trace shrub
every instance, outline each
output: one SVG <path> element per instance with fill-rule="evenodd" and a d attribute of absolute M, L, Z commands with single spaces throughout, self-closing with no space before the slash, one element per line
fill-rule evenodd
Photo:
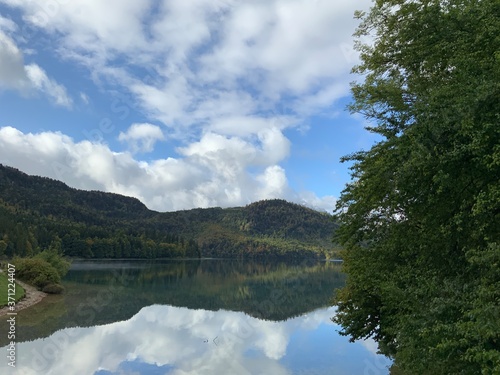
<path fill-rule="evenodd" d="M 12 261 L 16 267 L 16 276 L 20 279 L 41 289 L 50 284 L 55 284 L 59 283 L 61 279 L 59 274 L 53 266 L 45 260 L 40 258 L 16 258 Z"/>
<path fill-rule="evenodd" d="M 61 278 L 65 276 L 68 271 L 70 267 L 70 262 L 66 261 L 56 250 L 52 249 L 47 249 L 36 255 L 35 258 L 39 258 L 44 260 L 53 266 Z"/>

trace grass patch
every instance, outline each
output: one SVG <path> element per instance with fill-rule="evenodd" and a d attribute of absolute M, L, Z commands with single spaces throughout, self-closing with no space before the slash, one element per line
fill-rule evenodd
<path fill-rule="evenodd" d="M 0 272 L 0 307 L 2 307 L 8 304 L 8 285 L 9 283 L 6 272 Z M 16 283 L 15 294 L 15 300 L 17 301 L 22 298 L 25 294 L 25 290 L 20 285 Z"/>

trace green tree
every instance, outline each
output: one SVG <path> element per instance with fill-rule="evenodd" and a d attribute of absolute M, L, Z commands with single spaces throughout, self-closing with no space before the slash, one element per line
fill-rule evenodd
<path fill-rule="evenodd" d="M 50 244 L 49 249 L 50 250 L 60 255 L 63 255 L 63 252 L 62 241 L 60 237 L 56 235 L 53 239 Z"/>
<path fill-rule="evenodd" d="M 39 258 L 42 259 L 51 265 L 55 269 L 58 274 L 61 279 L 66 275 L 69 270 L 71 263 L 62 257 L 61 253 L 57 251 L 56 247 L 51 247 L 43 251 L 36 255 L 35 258 Z"/>
<path fill-rule="evenodd" d="M 186 249 L 186 257 L 194 258 L 197 257 L 201 257 L 200 249 L 199 249 L 198 245 L 194 240 L 190 239 L 187 244 Z"/>
<path fill-rule="evenodd" d="M 4 240 L 0 240 L 0 257 L 4 255 L 5 251 L 7 248 L 7 244 Z"/>
<path fill-rule="evenodd" d="M 368 14 L 358 13 L 361 22 L 356 34 L 362 63 L 353 70 L 364 79 L 352 85 L 354 100 L 350 110 L 362 114 L 373 124 L 369 129 L 383 137 L 373 148 L 346 157 L 343 161 L 352 161 L 352 182 L 347 185 L 338 201 L 336 215 L 341 225 L 337 232 L 337 240 L 343 245 L 347 283 L 337 296 L 338 314 L 332 319 L 343 326 L 343 333 L 354 339 L 374 337 L 383 353 L 394 358 L 396 366 L 405 374 L 500 374 L 500 88 L 500 2 L 494 0 L 376 1 Z"/>

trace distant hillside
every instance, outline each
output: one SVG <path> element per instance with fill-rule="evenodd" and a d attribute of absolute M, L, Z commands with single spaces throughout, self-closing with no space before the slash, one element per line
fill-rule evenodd
<path fill-rule="evenodd" d="M 33 211 L 44 216 L 51 215 L 62 216 L 84 222 L 88 219 L 95 223 L 96 219 L 105 221 L 112 219 L 128 218 L 132 215 L 137 218 L 141 218 L 151 216 L 152 212 L 142 203 L 138 199 L 115 194 L 96 191 L 85 191 L 71 188 L 59 181 L 44 177 L 30 176 L 16 169 L 0 165 L 0 198 L 5 202 L 16 205 L 20 209 Z M 87 218 L 90 213 L 92 217 Z"/>
<path fill-rule="evenodd" d="M 28 175 L 16 169 L 0 165 L 0 256 L 29 255 L 51 246 L 60 247 L 70 256 L 90 258 L 132 258 L 183 257 L 275 257 L 283 258 L 322 257 L 332 254 L 331 240 L 335 225 L 330 216 L 299 205 L 280 200 L 269 200 L 253 203 L 245 207 L 196 209 L 162 213 L 150 210 L 137 199 L 116 194 L 73 189 L 61 182 L 52 179 Z"/>

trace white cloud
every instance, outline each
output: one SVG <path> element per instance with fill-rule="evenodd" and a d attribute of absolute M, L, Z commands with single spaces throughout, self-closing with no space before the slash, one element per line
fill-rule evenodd
<path fill-rule="evenodd" d="M 308 127 L 308 116 L 320 113 L 331 117 L 337 111 L 331 104 L 348 94 L 348 72 L 358 59 L 352 48 L 352 36 L 356 23 L 353 17 L 354 9 L 367 9 L 371 2 L 367 0 L 355 0 L 347 2 L 295 0 L 244 1 L 228 0 L 159 1 L 111 0 L 55 0 L 42 3 L 20 0 L 0 0 L 21 12 L 24 22 L 42 33 L 65 63 L 76 63 L 86 68 L 91 78 L 106 90 L 108 84 L 132 97 L 130 108 L 140 108 L 147 120 L 168 128 L 169 141 L 182 141 L 176 152 L 180 155 L 142 163 L 128 153 L 115 153 L 106 146 L 88 142 L 76 142 L 59 133 L 45 133 L 46 137 L 62 142 L 58 150 L 64 157 L 45 154 L 42 148 L 19 150 L 11 145 L 20 162 L 5 152 L 2 157 L 13 161 L 11 165 L 26 165 L 25 170 L 58 178 L 52 169 L 42 165 L 38 160 L 69 166 L 62 175 L 63 180 L 76 187 L 101 189 L 136 196 L 152 208 L 166 210 L 194 207 L 242 205 L 261 198 L 279 197 L 333 211 L 334 197 L 319 197 L 309 192 L 295 192 L 290 189 L 282 162 L 291 154 L 291 144 L 284 131 L 291 128 L 302 131 Z M 0 86 L 20 90 L 26 87 L 43 92 L 56 104 L 69 107 L 72 103 L 64 87 L 54 81 L 37 65 L 24 66 L 22 54 L 10 37 L 0 33 Z M 122 129 L 118 139 L 128 143 L 131 153 L 151 151 L 165 130 L 142 127 L 142 132 L 133 127 Z M 18 135 L 29 148 L 41 134 Z M 13 28 L 12 23 L 0 20 L 0 27 Z M 90 99 L 80 94 L 81 101 L 85 103 Z"/>
<path fill-rule="evenodd" d="M 257 180 L 260 184 L 260 191 L 262 195 L 262 198 L 267 199 L 277 198 L 289 195 L 288 188 L 287 180 L 284 169 L 282 167 L 275 165 L 266 168 L 264 172 L 261 175 L 257 176 Z"/>
<path fill-rule="evenodd" d="M 64 86 L 61 85 L 56 82 L 48 77 L 44 70 L 34 63 L 29 65 L 25 66 L 25 71 L 28 78 L 34 88 L 39 91 L 49 96 L 56 105 L 62 106 L 70 108 L 72 105 L 72 100 L 68 95 Z"/>
<path fill-rule="evenodd" d="M 296 201 L 299 203 L 320 211 L 326 211 L 331 214 L 334 210 L 337 200 L 334 196 L 328 195 L 322 197 L 318 197 L 315 193 L 308 191 L 302 191 L 297 194 L 298 196 Z"/>
<path fill-rule="evenodd" d="M 0 31 L 3 31 L 8 33 L 12 33 L 18 30 L 17 26 L 11 19 L 7 18 L 4 17 L 0 15 Z"/>
<path fill-rule="evenodd" d="M 8 36 L 0 31 L 0 87 L 17 90 L 23 94 L 28 95 L 34 92 L 39 92 L 49 97 L 54 104 L 70 108 L 72 105 L 72 101 L 66 91 L 65 87 L 48 77 L 46 73 L 42 68 L 35 64 L 24 65 L 23 55 L 13 40 Z"/>
<path fill-rule="evenodd" d="M 80 92 L 80 95 L 79 95 L 82 102 L 87 105 L 88 103 L 89 105 L 90 99 L 87 94 L 86 94 L 82 92 Z"/>
<path fill-rule="evenodd" d="M 128 143 L 129 147 L 133 153 L 140 152 L 149 152 L 153 151 L 156 142 L 160 141 L 165 139 L 163 132 L 159 126 L 146 123 L 139 124 L 132 124 L 126 132 L 120 132 L 118 139 L 123 142 Z"/>
<path fill-rule="evenodd" d="M 318 198 L 312 191 L 303 196 L 294 192 L 289 187 L 284 169 L 275 163 L 289 154 L 289 142 L 278 129 L 266 130 L 255 142 L 245 141 L 237 137 L 227 137 L 208 132 L 198 141 L 178 150 L 181 157 L 154 160 L 147 162 L 137 160 L 128 152 L 123 153 L 113 152 L 107 145 L 86 140 L 78 142 L 59 132 L 25 133 L 11 127 L 2 127 L 0 131 L 0 163 L 18 168 L 27 173 L 55 178 L 77 188 L 107 191 L 136 197 L 152 209 L 167 211 L 199 207 L 228 206 L 238 206 L 266 198 L 283 198 L 320 209 L 332 210 L 330 198 Z M 127 133 L 131 140 L 142 134 L 140 129 L 148 129 L 150 136 L 159 136 L 155 127 L 138 125 Z"/>
<path fill-rule="evenodd" d="M 255 117 L 263 110 L 277 110 L 284 96 L 292 100 L 291 111 L 303 116 L 319 109 L 329 110 L 330 104 L 348 93 L 347 74 L 357 58 L 350 47 L 355 24 L 353 13 L 355 9 L 366 9 L 371 2 L 367 0 L 344 2 L 298 0 L 276 0 L 253 2 L 239 2 L 231 0 L 161 1 L 154 6 L 152 1 L 115 0 L 103 2 L 97 0 L 53 1 L 44 8 L 35 2 L 12 0 L 2 1 L 23 10 L 26 21 L 53 35 L 57 39 L 59 55 L 85 65 L 92 75 L 120 85 L 131 92 L 148 116 L 173 128 L 174 133 L 181 127 L 210 126 L 224 118 L 243 116 Z M 298 120 L 286 126 L 299 126 Z"/>
<path fill-rule="evenodd" d="M 12 39 L 0 31 L 0 87 L 20 89 L 27 87 L 29 83 L 24 66 L 23 57 L 22 53 Z"/>

